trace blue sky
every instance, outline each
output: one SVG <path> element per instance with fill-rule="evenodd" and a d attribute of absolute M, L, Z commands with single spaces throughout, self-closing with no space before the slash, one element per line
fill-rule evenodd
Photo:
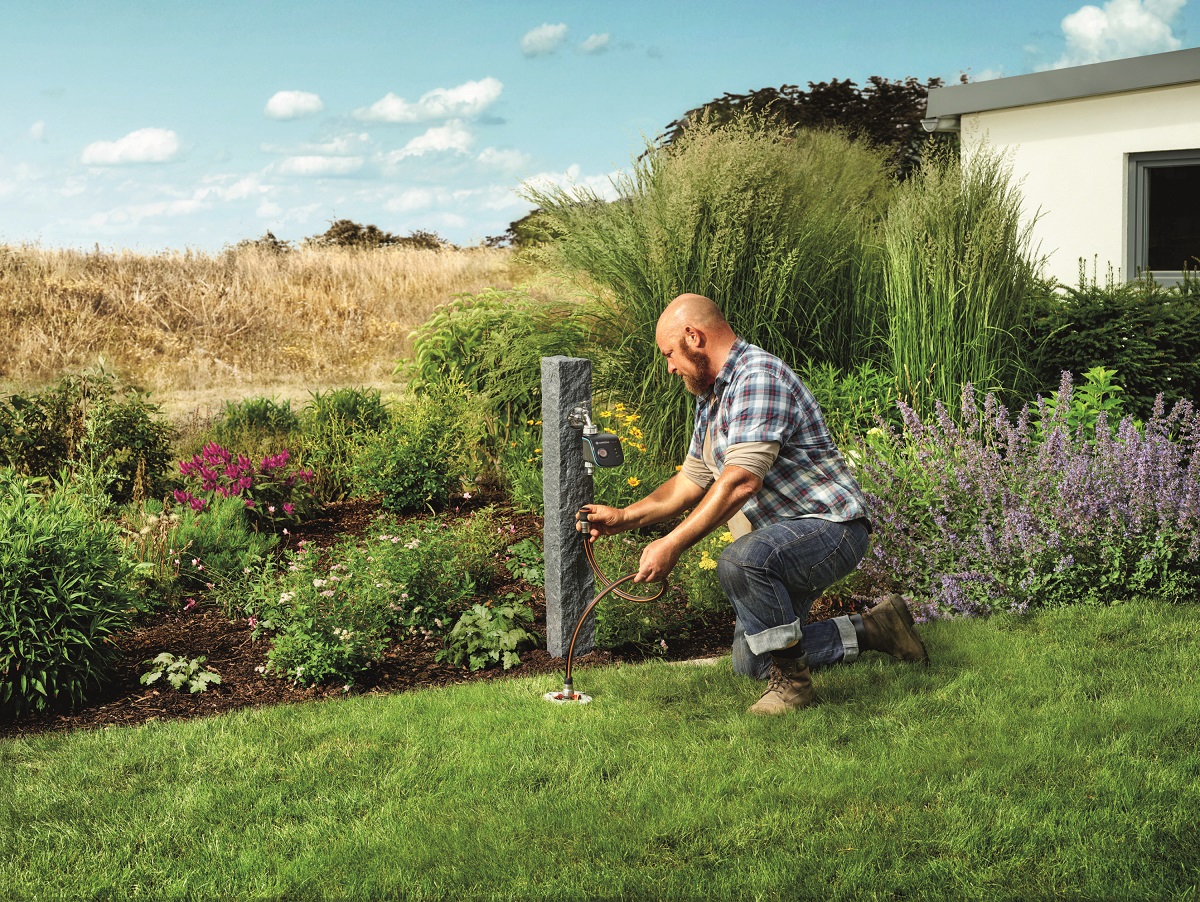
<path fill-rule="evenodd" d="M 0 242 L 56 247 L 213 250 L 267 231 L 291 240 L 322 232 L 334 218 L 348 218 L 398 233 L 427 228 L 461 244 L 498 234 L 530 208 L 516 193 L 525 179 L 584 185 L 606 193 L 610 178 L 681 113 L 723 93 L 841 78 L 978 78 L 1012 76 L 1054 67 L 1200 46 L 1200 0 L 1111 0 L 1094 5 L 1054 0 L 1009 0 L 1003 3 L 932 0 L 747 0 L 743 4 L 618 0 L 607 2 L 468 0 L 463 2 L 148 0 L 0 0 Z"/>

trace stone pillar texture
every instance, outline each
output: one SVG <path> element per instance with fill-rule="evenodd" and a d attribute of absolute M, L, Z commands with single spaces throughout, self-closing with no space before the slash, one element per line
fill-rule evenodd
<path fill-rule="evenodd" d="M 547 610 L 547 648 L 551 655 L 565 658 L 574 631 L 581 615 L 594 596 L 594 580 L 584 552 L 583 537 L 575 529 L 575 516 L 580 507 L 593 501 L 593 478 L 584 472 L 582 453 L 582 430 L 567 423 L 571 410 L 578 405 L 591 405 L 591 363 L 587 359 L 553 356 L 541 360 L 543 497 L 545 510 L 544 525 L 545 587 Z M 585 654 L 594 647 L 594 613 L 582 627 L 575 646 L 575 655 Z"/>

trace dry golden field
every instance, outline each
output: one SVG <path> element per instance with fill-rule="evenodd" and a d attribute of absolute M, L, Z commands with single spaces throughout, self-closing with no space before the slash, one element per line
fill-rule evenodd
<path fill-rule="evenodd" d="M 256 395 L 303 400 L 310 391 L 341 385 L 392 386 L 395 361 L 410 351 L 409 333 L 440 304 L 456 294 L 514 286 L 518 271 L 509 250 L 481 248 L 430 250 L 399 248 L 368 250 L 302 248 L 282 255 L 247 247 L 209 255 L 190 251 L 147 255 L 130 252 L 88 252 L 0 246 L 0 388 L 29 390 L 102 361 L 126 381 L 149 391 L 166 412 L 176 414 L 218 405 L 225 400 Z"/>

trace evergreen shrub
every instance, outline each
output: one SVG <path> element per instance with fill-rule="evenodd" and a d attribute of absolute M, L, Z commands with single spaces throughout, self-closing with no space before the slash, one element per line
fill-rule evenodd
<path fill-rule="evenodd" d="M 1103 287 L 1081 275 L 1080 285 L 1061 294 L 1047 293 L 1038 299 L 1037 314 L 1032 327 L 1033 345 L 1040 348 L 1035 369 L 1041 391 L 1054 391 L 1064 370 L 1079 376 L 1097 365 L 1116 370 L 1124 389 L 1128 413 L 1144 420 L 1150 416 L 1159 392 L 1168 408 L 1181 399 L 1200 400 L 1200 280 L 1191 280 L 1183 286 L 1164 287 L 1145 280 L 1119 285 L 1110 280 Z"/>

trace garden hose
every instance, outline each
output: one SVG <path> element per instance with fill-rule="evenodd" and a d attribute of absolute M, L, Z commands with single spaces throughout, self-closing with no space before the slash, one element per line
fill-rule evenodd
<path fill-rule="evenodd" d="M 556 696 L 555 700 L 570 701 L 576 700 L 577 696 L 573 691 L 572 674 L 573 652 L 581 627 L 588 616 L 602 599 L 611 592 L 627 600 L 639 603 L 647 603 L 655 601 L 662 597 L 667 587 L 666 580 L 662 581 L 657 592 L 650 596 L 635 596 L 618 588 L 638 575 L 636 570 L 614 581 L 608 579 L 596 561 L 592 542 L 586 530 L 584 534 L 586 558 L 593 572 L 603 587 L 586 608 L 580 617 L 569 644 L 565 673 L 564 686 L 560 697 Z M 586 519 L 582 522 L 586 525 Z"/>

